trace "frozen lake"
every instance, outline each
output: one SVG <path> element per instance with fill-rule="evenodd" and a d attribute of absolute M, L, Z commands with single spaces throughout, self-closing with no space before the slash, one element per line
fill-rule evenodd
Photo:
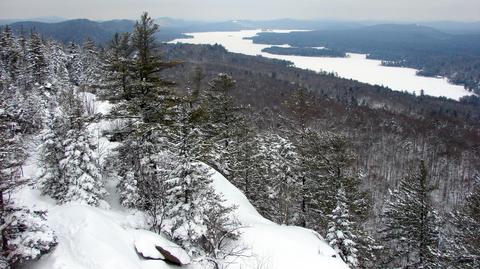
<path fill-rule="evenodd" d="M 225 32 L 215 32 L 187 33 L 187 35 L 193 36 L 193 38 L 173 40 L 169 43 L 209 44 L 221 44 L 230 52 L 246 54 L 247 55 L 260 55 L 265 57 L 286 60 L 293 62 L 296 67 L 317 71 L 335 72 L 341 77 L 356 80 L 370 84 L 386 86 L 397 91 L 406 91 L 419 94 L 423 88 L 425 95 L 438 96 L 443 96 L 457 100 L 461 97 L 467 95 L 471 95 L 471 93 L 465 90 L 463 86 L 449 84 L 446 78 L 437 78 L 417 76 L 415 69 L 398 67 L 387 67 L 381 65 L 381 61 L 377 60 L 366 59 L 366 55 L 349 53 L 347 58 L 315 57 L 280 55 L 275 55 L 263 52 L 261 50 L 271 46 L 262 44 L 254 44 L 251 40 L 243 38 L 255 36 L 262 30 L 241 30 L 243 31 Z M 290 32 L 293 30 L 277 30 L 274 32 Z"/>

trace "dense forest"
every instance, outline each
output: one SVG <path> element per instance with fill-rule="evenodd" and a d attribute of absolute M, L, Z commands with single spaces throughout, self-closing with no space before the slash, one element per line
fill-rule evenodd
<path fill-rule="evenodd" d="M 60 42 L 44 38 L 36 33 L 15 35 L 10 27 L 4 27 L 0 37 L 0 90 L 3 97 L 0 101 L 1 171 L 0 197 L 2 256 L 0 268 L 15 267 L 51 251 L 57 243 L 55 235 L 45 222 L 48 214 L 17 206 L 9 195 L 21 186 L 33 185 L 59 204 L 75 201 L 97 207 L 104 203 L 107 180 L 115 180 L 121 206 L 146 212 L 150 230 L 164 235 L 181 246 L 192 256 L 214 268 L 222 268 L 226 256 L 239 254 L 232 248 L 238 238 L 239 224 L 230 214 L 234 208 L 222 204 L 224 198 L 213 191 L 207 165 L 216 169 L 243 192 L 261 214 L 278 224 L 300 226 L 319 232 L 350 268 L 478 268 L 480 264 L 480 158 L 480 112 L 477 98 L 464 98 L 461 102 L 421 95 L 416 96 L 337 77 L 333 74 L 319 73 L 293 68 L 289 62 L 229 53 L 221 46 L 157 44 L 155 37 L 158 26 L 145 12 L 130 32 L 117 33 L 104 47 L 88 39 L 82 44 Z M 96 154 L 99 146 L 92 144 L 87 130 L 89 124 L 103 120 L 112 121 L 112 128 L 101 135 L 117 145 L 108 156 L 101 159 Z M 30 142 L 36 139 L 40 150 L 41 177 L 27 179 L 22 176 L 22 166 L 28 155 Z M 93 94 L 113 107 L 107 115 L 99 115 L 84 98 L 85 94 Z"/>

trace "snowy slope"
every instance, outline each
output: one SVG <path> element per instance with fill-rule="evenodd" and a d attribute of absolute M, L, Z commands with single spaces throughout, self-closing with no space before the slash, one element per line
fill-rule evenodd
<path fill-rule="evenodd" d="M 141 215 L 132 215 L 111 210 L 95 208 L 90 206 L 69 204 L 58 206 L 47 198 L 40 196 L 39 191 L 29 188 L 25 188 L 16 194 L 15 198 L 18 203 L 41 209 L 48 209 L 48 221 L 58 237 L 58 245 L 52 253 L 43 257 L 40 261 L 31 264 L 26 268 L 39 269 L 114 269 L 174 268 L 166 265 L 163 261 L 146 261 L 139 258 L 134 249 L 134 244 L 138 231 L 134 228 L 143 226 Z M 151 233 L 152 240 L 160 236 Z M 161 238 L 157 240 L 165 240 Z"/>
<path fill-rule="evenodd" d="M 107 182 L 107 190 L 111 193 L 106 199 L 110 205 L 104 205 L 100 208 L 77 204 L 57 205 L 52 199 L 42 196 L 39 191 L 33 187 L 25 187 L 13 195 L 17 204 L 48 211 L 48 221 L 58 237 L 58 245 L 54 251 L 35 262 L 27 265 L 25 269 L 146 269 L 179 268 L 167 264 L 160 260 L 145 260 L 136 253 L 135 246 L 154 256 L 150 242 L 161 242 L 175 248 L 175 244 L 156 234 L 145 230 L 144 216 L 140 212 L 135 213 L 120 206 L 115 189 L 116 182 Z M 318 234 L 310 230 L 298 227 L 278 225 L 262 217 L 250 203 L 242 192 L 235 187 L 219 173 L 211 169 L 215 191 L 223 195 L 228 205 L 236 205 L 235 216 L 242 224 L 241 235 L 239 242 L 245 250 L 241 257 L 233 260 L 228 268 L 277 269 L 307 268 L 326 269 L 349 268 L 338 258 L 334 258 L 335 253 Z M 36 157 L 32 154 L 24 168 L 24 174 L 34 179 L 39 171 L 36 166 Z M 96 135 L 99 144 L 103 144 L 102 149 L 107 151 L 114 147 L 109 141 Z M 107 128 L 108 122 L 100 122 L 90 128 L 93 134 L 98 134 L 98 130 Z M 108 104 L 97 103 L 99 110 L 105 113 L 108 109 Z M 200 265 L 190 265 L 182 268 L 200 268 Z"/>
<path fill-rule="evenodd" d="M 55 231 L 58 237 L 59 244 L 53 252 L 26 268 L 33 269 L 123 269 L 176 268 L 167 265 L 162 261 L 147 261 L 142 259 L 137 255 L 134 247 L 136 240 L 140 237 L 145 241 L 155 241 L 166 242 L 166 240 L 158 235 L 138 228 L 144 227 L 142 216 L 129 214 L 126 210 L 101 209 L 83 205 L 67 205 L 57 206 L 51 199 L 41 196 L 38 190 L 26 188 L 16 194 L 15 199 L 20 204 L 32 206 L 38 209 L 49 209 L 48 220 L 50 225 Z M 268 268 L 283 269 L 300 268 L 304 269 L 313 268 L 349 268 L 337 258 L 333 258 L 334 252 L 316 233 L 310 230 L 297 227 L 276 225 L 260 216 L 242 193 L 232 185 L 220 174 L 212 169 L 215 188 L 226 197 L 228 204 L 237 204 L 236 215 L 243 225 L 240 243 L 246 246 L 245 258 L 238 259 L 228 268 Z"/>
<path fill-rule="evenodd" d="M 219 173 L 212 169 L 215 189 L 219 192 L 223 194 L 227 204 L 238 206 L 236 213 L 237 219 L 246 227 L 241 230 L 242 234 L 240 240 L 249 250 L 247 256 L 252 256 L 243 259 L 229 268 L 264 268 L 287 269 L 298 268 L 305 269 L 314 268 L 318 269 L 323 268 L 349 268 L 338 258 L 334 258 L 336 253 L 323 239 L 320 235 L 311 230 L 293 226 L 285 226 L 276 224 L 262 217 L 251 204 L 242 192 L 234 186 Z"/>

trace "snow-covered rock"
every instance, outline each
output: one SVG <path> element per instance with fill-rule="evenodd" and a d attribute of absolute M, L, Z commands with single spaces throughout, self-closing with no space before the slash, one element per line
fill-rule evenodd
<path fill-rule="evenodd" d="M 135 242 L 135 249 L 142 257 L 146 259 L 159 260 L 163 260 L 170 264 L 181 265 L 185 265 L 191 263 L 191 259 L 185 250 L 176 244 L 167 240 L 161 236 L 155 233 L 149 231 L 141 230 L 137 230 L 134 232 Z"/>

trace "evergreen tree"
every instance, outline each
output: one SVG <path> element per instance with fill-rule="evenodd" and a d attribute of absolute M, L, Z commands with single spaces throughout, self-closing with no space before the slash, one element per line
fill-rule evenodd
<path fill-rule="evenodd" d="M 326 238 L 329 244 L 351 268 L 357 268 L 358 264 L 358 260 L 357 237 L 354 233 L 354 229 L 352 221 L 352 217 L 349 212 L 346 195 L 344 190 L 341 186 L 338 191 L 336 197 L 337 202 L 335 208 L 329 216 L 328 232 Z"/>
<path fill-rule="evenodd" d="M 61 107 L 60 115 L 51 115 L 46 129 L 43 136 L 41 163 L 43 167 L 42 182 L 42 189 L 43 193 L 50 195 L 62 203 L 74 201 L 96 206 L 102 201 L 106 193 L 101 175 L 98 161 L 87 126 L 86 116 L 82 102 L 78 98 L 73 92 L 66 92 Z"/>
<path fill-rule="evenodd" d="M 265 163 L 263 170 L 265 180 L 261 183 L 266 185 L 266 196 L 264 197 L 267 208 L 267 216 L 278 223 L 285 224 L 294 224 L 296 219 L 299 192 L 301 187 L 296 170 L 298 166 L 298 156 L 295 148 L 290 141 L 276 134 L 268 134 L 263 137 L 261 144 L 261 154 Z"/>
<path fill-rule="evenodd" d="M 299 224 L 303 227 L 307 227 L 309 210 L 308 205 L 309 198 L 308 189 L 309 189 L 308 185 L 311 180 L 309 179 L 310 169 L 312 165 L 311 161 L 315 159 L 315 153 L 309 150 L 311 147 L 307 138 L 309 131 L 311 135 L 309 126 L 313 117 L 315 109 L 313 103 L 314 97 L 309 89 L 302 88 L 298 88 L 292 95 L 285 104 L 292 113 L 288 133 L 295 146 L 297 147 L 300 161 L 299 169 L 297 170 L 302 186 Z"/>
<path fill-rule="evenodd" d="M 448 247 L 450 255 L 446 257 L 448 266 L 449 265 L 456 268 L 478 268 L 480 265 L 480 177 L 477 176 L 472 190 L 468 195 L 465 202 L 459 209 L 451 214 L 451 224 L 453 224 L 453 231 L 450 235 Z"/>
<path fill-rule="evenodd" d="M 139 160 L 143 157 L 141 155 L 142 150 L 141 140 L 133 139 L 132 140 L 130 135 L 127 139 L 124 139 L 122 144 L 117 147 L 115 153 L 111 155 L 108 159 L 113 167 L 110 168 L 113 172 L 118 181 L 117 188 L 120 195 L 120 203 L 127 208 L 135 208 L 140 207 L 139 200 L 140 202 L 140 195 L 138 183 L 139 178 L 138 173 L 141 168 Z"/>
<path fill-rule="evenodd" d="M 151 230 L 159 233 L 163 232 L 166 215 L 166 209 L 168 204 L 166 192 L 166 182 L 172 172 L 175 159 L 172 153 L 164 147 L 167 143 L 163 141 L 158 141 L 162 138 L 156 133 L 152 133 L 150 137 L 139 137 L 146 134 L 141 132 L 134 132 L 117 148 L 117 154 L 123 158 L 115 158 L 116 155 L 110 158 L 116 160 L 116 164 L 114 164 L 114 170 L 119 171 L 115 174 L 119 182 L 117 187 L 120 192 L 120 201 L 123 206 L 142 210 L 146 212 Z"/>
<path fill-rule="evenodd" d="M 383 212 L 382 216 L 384 227 L 382 232 L 384 240 L 390 252 L 388 264 L 391 266 L 396 266 L 420 268 L 438 268 L 438 246 L 439 242 L 438 217 L 432 206 L 430 193 L 433 189 L 430 184 L 425 164 L 422 160 L 418 171 L 402 180 L 398 189 L 392 192 Z"/>
<path fill-rule="evenodd" d="M 71 42 L 66 46 L 65 51 L 68 60 L 66 65 L 70 82 L 75 85 L 78 85 L 80 79 L 82 67 L 80 59 L 81 49 L 79 45 L 75 43 Z"/>
<path fill-rule="evenodd" d="M 157 44 L 155 41 L 155 34 L 158 30 L 158 25 L 154 23 L 153 19 L 149 17 L 147 13 L 143 13 L 139 21 L 136 22 L 132 36 L 132 42 L 136 55 L 133 64 L 133 75 L 132 86 L 128 88 L 124 95 L 126 110 L 134 114 L 140 114 L 144 123 L 167 123 L 171 121 L 171 117 L 168 112 L 168 108 L 175 105 L 175 100 L 171 100 L 172 94 L 172 89 L 166 86 L 174 85 L 174 83 L 161 78 L 158 73 L 179 64 L 175 62 L 166 62 L 161 59 Z"/>
<path fill-rule="evenodd" d="M 370 210 L 368 197 L 366 192 L 360 190 L 360 179 L 357 173 L 353 171 L 352 166 L 355 156 L 347 139 L 345 136 L 329 132 L 320 133 L 309 129 L 304 135 L 304 144 L 301 150 L 302 166 L 303 174 L 302 195 L 305 206 L 305 214 L 306 226 L 324 234 L 329 221 L 325 216 L 329 214 L 336 206 L 335 194 L 342 185 L 347 195 L 347 202 L 350 209 L 350 213 L 355 217 L 355 222 L 359 224 L 365 220 L 368 212 Z"/>
<path fill-rule="evenodd" d="M 116 35 L 108 50 L 104 66 L 109 77 L 103 92 L 105 99 L 113 101 L 115 105 L 110 116 L 114 118 L 128 119 L 128 123 L 113 132 L 123 143 L 116 151 L 115 157 L 119 159 L 118 164 L 120 182 L 118 186 L 121 197 L 122 204 L 135 208 L 144 208 L 140 199 L 143 195 L 141 186 L 148 186 L 150 180 L 156 180 L 151 184 L 160 184 L 158 180 L 164 181 L 163 175 L 156 173 L 163 163 L 153 163 L 158 159 L 155 155 L 167 146 L 164 141 L 169 135 L 169 127 L 175 120 L 175 112 L 178 99 L 171 88 L 167 87 L 174 84 L 160 78 L 159 73 L 165 69 L 173 66 L 177 63 L 166 62 L 161 59 L 154 36 L 159 28 L 145 12 L 136 24 L 130 43 L 128 34 Z"/>
<path fill-rule="evenodd" d="M 171 237 L 178 241 L 194 255 L 213 255 L 213 259 L 219 258 L 219 247 L 223 247 L 223 237 L 234 239 L 235 223 L 231 221 L 230 216 L 233 207 L 227 207 L 223 205 L 223 198 L 213 190 L 211 174 L 208 167 L 198 160 L 198 149 L 201 145 L 201 131 L 195 124 L 195 111 L 190 108 L 189 102 L 184 102 L 179 106 L 174 137 L 170 140 L 174 143 L 176 161 L 171 176 L 167 181 L 167 199 L 170 203 L 167 210 L 167 214 L 172 221 L 170 232 Z M 201 245 L 200 249 L 196 246 Z"/>
<path fill-rule="evenodd" d="M 40 177 L 42 192 L 46 195 L 48 195 L 55 199 L 60 200 L 66 192 L 67 186 L 67 182 L 64 181 L 65 178 L 63 174 L 64 173 L 59 164 L 63 158 L 65 153 L 62 143 L 66 135 L 65 125 L 62 121 L 62 118 L 54 111 L 50 111 L 47 119 L 45 128 L 41 134 L 42 144 L 40 148 L 40 157 L 39 162 L 42 169 L 42 173 Z"/>
<path fill-rule="evenodd" d="M 52 231 L 48 227 L 45 222 L 44 212 L 38 212 L 16 206 L 13 201 L 9 199 L 12 191 L 26 184 L 26 179 L 21 178 L 21 166 L 26 158 L 26 154 L 23 148 L 21 134 L 17 128 L 18 125 L 7 115 L 0 113 L 0 143 L 1 147 L 0 156 L 0 228 L 2 249 L 1 250 L 1 255 L 5 266 L 14 266 L 29 260 L 38 258 L 43 254 L 49 251 L 57 243 Z"/>
<path fill-rule="evenodd" d="M 56 96 L 63 89 L 71 85 L 71 79 L 70 74 L 68 68 L 69 60 L 70 62 L 69 56 L 64 50 L 63 44 L 59 44 L 58 42 L 51 40 L 47 40 L 46 45 L 47 43 L 48 49 L 46 52 L 47 57 L 48 70 L 48 82 L 50 83 L 45 86 L 45 91 L 47 91 L 51 98 Z"/>
<path fill-rule="evenodd" d="M 21 165 L 23 164 L 27 156 L 23 143 L 25 134 L 32 130 L 27 130 L 27 126 L 21 117 L 22 113 L 18 111 L 20 96 L 9 87 L 0 92 L 2 96 L 0 100 L 0 222 L 1 260 L 0 264 L 3 268 L 7 268 L 17 266 L 26 261 L 39 258 L 43 254 L 51 250 L 56 243 L 56 239 L 51 231 L 45 223 L 45 213 L 18 207 L 13 200 L 10 200 L 11 194 L 14 190 L 28 183 L 27 179 L 22 177 Z"/>
<path fill-rule="evenodd" d="M 104 85 L 102 89 L 99 93 L 101 97 L 113 103 L 116 103 L 125 98 L 125 95 L 130 91 L 132 76 L 133 63 L 132 56 L 133 48 L 130 42 L 130 34 L 126 33 L 120 34 L 116 33 L 109 45 L 105 53 L 103 61 L 104 66 L 103 66 L 105 74 Z"/>
<path fill-rule="evenodd" d="M 7 98 L 5 99 L 0 99 L 1 108 L 0 111 L 0 189 L 0 209 L 1 217 L 0 221 L 2 248 L 2 254 L 9 251 L 9 245 L 8 232 L 5 228 L 8 226 L 7 219 L 9 212 L 9 203 L 7 200 L 8 194 L 16 187 L 24 183 L 19 180 L 21 175 L 21 165 L 27 157 L 23 148 L 19 124 L 16 121 L 15 117 L 4 108 L 10 105 L 8 102 L 12 100 Z"/>
<path fill-rule="evenodd" d="M 220 200 L 212 200 L 210 204 L 205 211 L 204 222 L 206 230 L 200 241 L 200 245 L 205 257 L 204 259 L 213 264 L 215 269 L 225 268 L 223 265 L 227 258 L 238 257 L 244 254 L 245 249 L 232 241 L 237 240 L 240 235 L 240 223 L 232 217 L 232 212 L 235 207 L 227 207 L 222 205 L 223 199 L 219 196 Z"/>
<path fill-rule="evenodd" d="M 57 239 L 53 232 L 46 222 L 46 211 L 35 211 L 27 208 L 17 207 L 11 202 L 2 212 L 2 218 L 5 222 L 2 226 L 2 235 L 4 235 L 2 242 L 4 247 L 1 254 L 4 260 L 8 262 L 9 266 L 15 268 L 25 262 L 38 259 L 40 256 L 49 252 L 57 245 Z"/>
<path fill-rule="evenodd" d="M 242 125 L 240 125 L 239 134 L 233 142 L 230 152 L 232 161 L 230 166 L 231 172 L 230 181 L 245 194 L 250 201 L 255 205 L 260 199 L 259 192 L 263 187 L 263 183 L 261 182 L 265 175 L 262 175 L 262 166 L 263 160 L 260 148 L 261 139 L 256 134 L 257 131 L 253 129 L 251 124 L 244 120 Z"/>
<path fill-rule="evenodd" d="M 1 66 L 0 71 L 2 76 L 2 80 L 0 80 L 3 89 L 8 85 L 16 80 L 19 73 L 18 67 L 19 55 L 19 50 L 17 41 L 15 38 L 11 28 L 7 24 L 1 33 L 0 40 L 0 60 Z"/>
<path fill-rule="evenodd" d="M 240 114 L 241 108 L 235 105 L 231 96 L 231 92 L 235 86 L 235 82 L 231 76 L 221 73 L 214 79 L 210 83 L 205 95 L 204 105 L 208 118 L 205 124 L 205 136 L 209 144 L 210 149 L 203 159 L 209 164 L 225 175 L 230 175 L 233 156 L 229 153 L 232 149 L 232 143 L 239 134 L 240 129 L 239 126 L 243 122 Z"/>
<path fill-rule="evenodd" d="M 46 83 L 48 66 L 47 62 L 45 49 L 43 41 L 38 33 L 32 32 L 28 44 L 28 49 L 27 58 L 29 65 L 29 70 L 31 75 L 31 79 L 30 83 L 34 84 L 42 85 Z"/>
<path fill-rule="evenodd" d="M 59 164 L 62 171 L 63 179 L 66 183 L 66 192 L 60 200 L 62 202 L 76 201 L 97 206 L 106 194 L 103 184 L 98 161 L 87 127 L 84 108 L 80 100 L 72 93 L 67 93 L 64 109 L 67 127 L 65 138 L 62 142 L 62 146 L 64 150 L 64 156 Z"/>
<path fill-rule="evenodd" d="M 381 258 L 384 251 L 384 247 L 370 234 L 360 225 L 356 223 L 354 232 L 357 237 L 357 246 L 358 268 L 382 268 Z"/>
<path fill-rule="evenodd" d="M 97 48 L 95 42 L 88 38 L 83 45 L 79 56 L 77 60 L 79 65 L 76 71 L 76 84 L 80 86 L 81 91 L 88 92 L 92 92 L 96 93 L 97 88 L 102 84 L 103 76 L 103 71 L 102 67 L 100 63 L 99 53 Z"/>

